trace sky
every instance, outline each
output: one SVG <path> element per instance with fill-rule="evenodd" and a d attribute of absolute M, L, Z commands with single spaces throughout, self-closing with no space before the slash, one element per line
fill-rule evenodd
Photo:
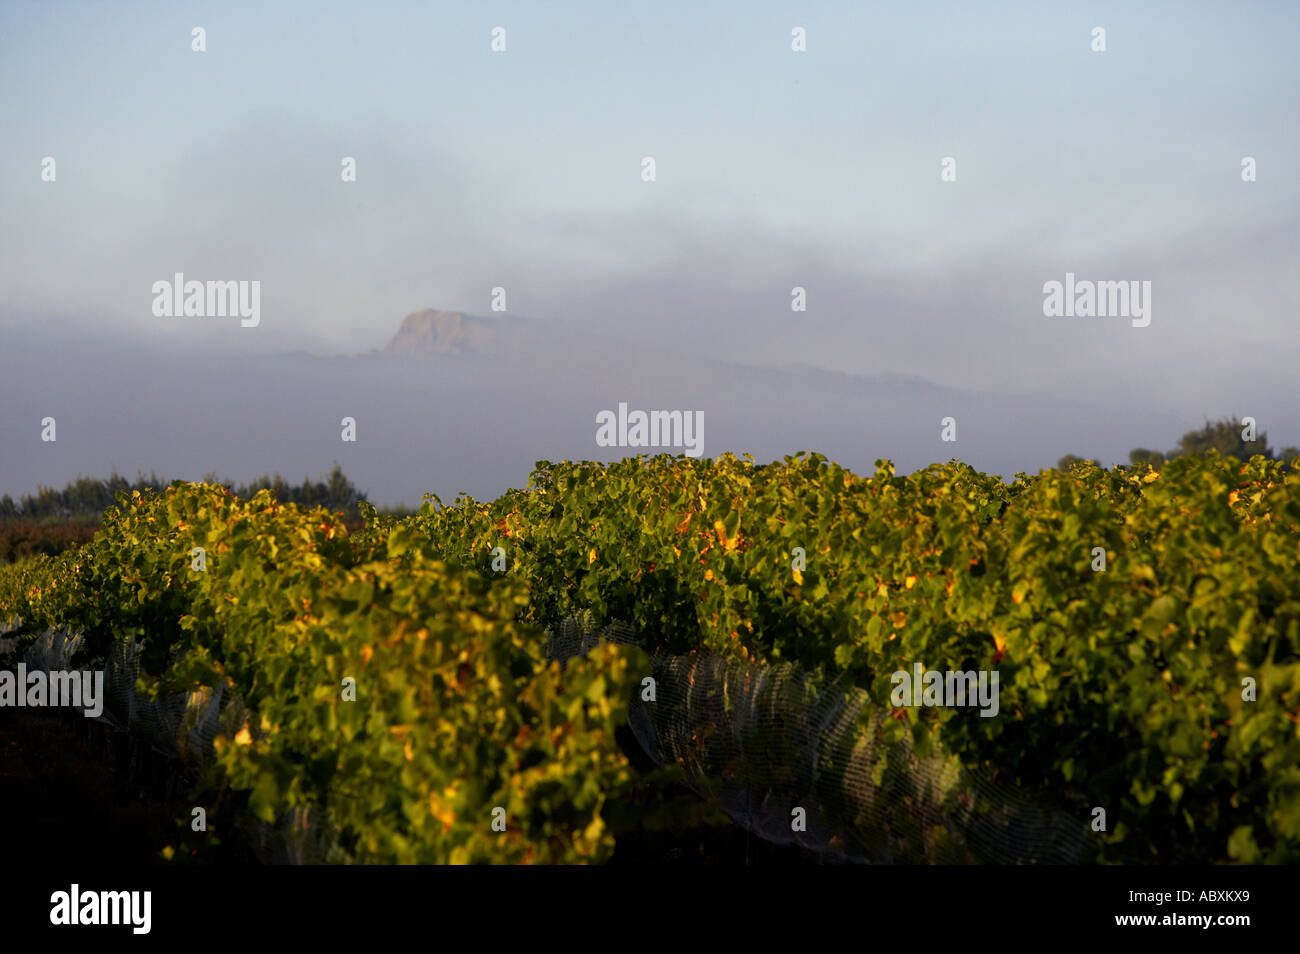
<path fill-rule="evenodd" d="M 42 3 L 6 0 L 0 9 L 0 350 L 33 375 L 0 411 L 0 490 L 19 494 L 104 464 L 96 455 L 39 462 L 30 443 L 42 388 L 57 392 L 61 356 L 93 352 L 111 380 L 138 378 L 141 354 L 224 362 L 232 389 L 253 359 L 296 350 L 331 356 L 384 347 L 405 314 L 428 306 L 489 315 L 494 287 L 506 288 L 509 313 L 564 327 L 556 341 L 601 335 L 623 342 L 628 361 L 804 366 L 852 375 L 909 374 L 963 392 L 1073 399 L 1110 409 L 1115 447 L 1167 446 L 1206 417 L 1255 415 L 1276 446 L 1300 443 L 1294 369 L 1299 368 L 1300 68 L 1294 55 L 1298 3 L 480 3 Z M 261 281 L 260 324 L 154 316 L 152 284 L 179 271 L 189 278 Z M 1151 281 L 1151 322 L 1043 315 L 1043 285 L 1070 272 L 1082 279 Z M 274 454 L 215 445 L 210 468 L 244 480 L 279 465 Z M 116 463 L 128 473 L 165 464 L 170 422 L 161 418 L 154 439 Z M 555 386 L 543 348 L 535 367 L 509 368 L 538 393 Z M 1159 415 L 1175 432 L 1141 433 L 1134 422 Z M 1059 454 L 1026 446 L 1020 458 L 1051 466 Z M 488 438 L 468 433 L 459 453 L 474 455 Z M 807 311 L 791 311 L 792 287 L 806 288 Z M 356 159 L 356 182 L 341 181 L 342 157 Z M 1256 181 L 1242 181 L 1242 157 L 1255 158 Z M 793 28 L 806 30 L 806 51 L 791 50 Z M 944 157 L 956 159 L 955 181 L 940 178 Z M 1093 28 L 1105 28 L 1106 51 L 1093 51 Z M 42 180 L 43 159 L 55 158 L 56 181 Z M 193 28 L 205 30 L 206 51 L 192 50 Z M 655 158 L 655 182 L 642 180 L 645 156 Z M 504 28 L 506 50 L 493 52 L 493 28 Z"/>

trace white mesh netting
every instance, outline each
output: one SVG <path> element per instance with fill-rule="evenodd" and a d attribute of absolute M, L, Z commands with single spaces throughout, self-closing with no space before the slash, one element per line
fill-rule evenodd
<path fill-rule="evenodd" d="M 1090 833 L 1086 822 L 1028 799 L 1013 789 L 963 769 L 955 758 L 918 758 L 906 742 L 887 744 L 876 740 L 889 709 L 871 704 L 865 691 L 821 685 L 792 665 L 760 666 L 700 653 L 681 656 L 651 656 L 656 701 L 632 700 L 627 722 L 641 745 L 658 764 L 681 763 L 688 784 L 700 794 L 714 796 L 732 819 L 767 841 L 796 845 L 834 859 L 874 863 L 1076 863 L 1081 857 Z M 601 642 L 638 643 L 635 632 L 616 623 L 602 627 L 589 617 L 565 620 L 550 636 L 549 653 L 561 660 L 586 653 Z M 795 809 L 803 809 L 802 830 L 796 824 Z"/>
<path fill-rule="evenodd" d="M 215 759 L 214 739 L 219 735 L 233 737 L 251 716 L 248 710 L 226 684 L 152 699 L 139 690 L 140 664 L 137 643 L 119 639 L 102 665 L 105 672 L 103 713 L 97 719 L 113 731 L 128 732 L 145 740 L 157 755 L 176 761 L 175 770 L 191 780 Z M 269 864 L 341 863 L 347 860 L 337 849 L 339 830 L 325 823 L 321 812 L 312 808 L 299 808 L 281 814 L 274 823 L 257 822 L 252 848 L 259 859 Z M 68 670 L 84 639 L 60 627 L 39 635 L 26 646 L 22 656 L 28 670 Z"/>
<path fill-rule="evenodd" d="M 680 763 L 686 783 L 701 796 L 715 797 L 734 822 L 772 843 L 797 845 L 828 860 L 880 863 L 1076 863 L 1086 847 L 1089 826 L 1079 819 L 1029 800 L 1013 789 L 966 770 L 953 758 L 918 758 L 905 742 L 886 745 L 876 738 L 888 709 L 872 705 L 863 690 L 821 685 L 792 665 L 768 667 L 697 653 L 681 656 L 651 656 L 656 701 L 631 700 L 627 725 L 656 764 Z M 232 737 L 251 715 L 227 686 L 151 699 L 138 690 L 139 662 L 135 643 L 119 640 L 106 664 L 104 719 L 115 729 L 144 735 L 157 753 L 179 761 L 191 776 L 214 759 L 213 740 L 219 733 Z M 340 833 L 317 807 L 284 812 L 273 824 L 258 823 L 254 851 L 263 862 L 284 864 L 343 863 L 349 860 L 339 845 Z M 615 623 L 602 626 L 589 616 L 567 619 L 547 632 L 547 654 L 563 663 L 605 641 L 635 645 L 636 633 Z M 23 653 L 28 669 L 67 670 L 82 638 L 61 629 L 38 636 Z"/>

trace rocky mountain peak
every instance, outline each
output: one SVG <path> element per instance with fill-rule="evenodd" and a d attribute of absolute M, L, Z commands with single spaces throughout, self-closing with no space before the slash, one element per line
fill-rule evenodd
<path fill-rule="evenodd" d="M 385 351 L 401 353 L 434 353 L 445 354 L 482 350 L 491 337 L 486 324 L 481 320 L 456 312 L 428 309 L 407 314 Z"/>

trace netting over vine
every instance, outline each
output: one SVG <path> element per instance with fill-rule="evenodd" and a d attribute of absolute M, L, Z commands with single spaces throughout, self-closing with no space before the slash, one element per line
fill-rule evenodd
<path fill-rule="evenodd" d="M 1011 788 L 965 770 L 955 758 L 918 758 L 906 741 L 887 745 L 877 739 L 888 710 L 872 704 L 861 689 L 842 690 L 820 684 L 792 665 L 760 666 L 707 654 L 652 657 L 656 701 L 633 700 L 628 723 L 641 745 L 660 764 L 680 762 L 690 785 L 699 793 L 716 797 L 733 820 L 771 842 L 797 845 L 833 858 L 878 863 L 1073 863 L 1081 860 L 1089 834 L 1087 823 L 1053 808 L 1040 806 Z M 585 653 L 602 641 L 636 643 L 636 633 L 616 624 L 601 627 L 591 618 L 567 620 L 551 633 L 550 651 L 559 660 Z"/>
<path fill-rule="evenodd" d="M 250 715 L 236 694 L 224 685 L 150 698 L 137 689 L 141 668 L 137 643 L 131 640 L 118 640 L 102 665 L 105 673 L 103 711 L 98 718 L 116 731 L 129 731 L 143 737 L 161 755 L 178 760 L 192 774 L 211 764 L 216 756 L 213 741 L 219 735 L 234 736 Z M 314 805 L 282 813 L 273 823 L 257 822 L 253 851 L 266 864 L 338 863 L 348 860 L 337 849 L 339 830 L 327 823 L 323 812 Z M 72 658 L 81 647 L 83 638 L 62 628 L 43 633 L 27 644 L 22 658 L 29 670 L 72 670 Z"/>
<path fill-rule="evenodd" d="M 886 745 L 877 738 L 888 709 L 870 704 L 865 691 L 822 685 L 792 665 L 760 666 L 703 653 L 652 656 L 655 700 L 632 699 L 627 724 L 646 753 L 659 764 L 680 763 L 690 786 L 703 796 L 716 797 L 730 817 L 756 835 L 778 844 L 794 844 L 830 859 L 876 863 L 1073 863 L 1081 860 L 1089 835 L 1085 822 L 1027 799 L 1015 790 L 963 769 L 955 758 L 919 758 L 905 741 Z M 116 728 L 143 733 L 159 752 L 198 768 L 212 763 L 214 737 L 234 734 L 250 715 L 239 699 L 224 686 L 150 699 L 138 691 L 139 659 L 135 643 L 119 640 L 106 664 L 104 718 Z M 265 862 L 300 864 L 347 861 L 338 846 L 340 833 L 319 809 L 299 809 L 257 826 L 256 851 Z M 604 642 L 636 644 L 637 634 L 618 624 L 601 626 L 589 618 L 569 618 L 548 632 L 548 654 L 562 663 Z M 23 657 L 29 669 L 68 669 L 81 637 L 59 629 L 30 642 Z"/>

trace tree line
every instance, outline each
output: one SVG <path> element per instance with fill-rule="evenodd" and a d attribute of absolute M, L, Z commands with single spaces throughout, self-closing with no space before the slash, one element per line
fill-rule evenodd
<path fill-rule="evenodd" d="M 16 502 L 8 493 L 0 498 L 0 522 L 27 522 L 48 520 L 97 522 L 107 508 L 115 505 L 117 493 L 163 489 L 171 483 L 151 472 L 148 478 L 140 474 L 133 482 L 115 472 L 106 479 L 79 477 L 61 489 L 39 486 L 36 494 L 22 495 Z M 222 485 L 241 498 L 249 498 L 262 489 L 271 489 L 278 501 L 308 507 L 320 506 L 350 516 L 359 516 L 359 503 L 367 500 L 366 494 L 356 488 L 336 463 L 326 479 L 313 482 L 306 477 L 301 485 L 290 485 L 278 474 L 261 476 L 250 483 L 237 485 L 210 475 L 204 477 L 202 482 Z"/>
<path fill-rule="evenodd" d="M 1207 421 L 1203 427 L 1185 432 L 1176 448 L 1163 452 L 1141 447 L 1129 451 L 1129 462 L 1135 466 L 1145 464 L 1158 469 L 1168 460 L 1178 457 L 1202 455 L 1214 450 L 1226 457 L 1230 456 L 1245 461 L 1258 454 L 1270 460 L 1291 461 L 1300 456 L 1300 449 L 1290 445 L 1276 452 L 1269 446 L 1266 432 L 1259 432 L 1249 441 L 1253 429 L 1229 417 L 1214 422 Z M 1067 454 L 1058 461 L 1057 469 L 1068 470 L 1071 465 L 1086 459 L 1072 454 Z"/>

